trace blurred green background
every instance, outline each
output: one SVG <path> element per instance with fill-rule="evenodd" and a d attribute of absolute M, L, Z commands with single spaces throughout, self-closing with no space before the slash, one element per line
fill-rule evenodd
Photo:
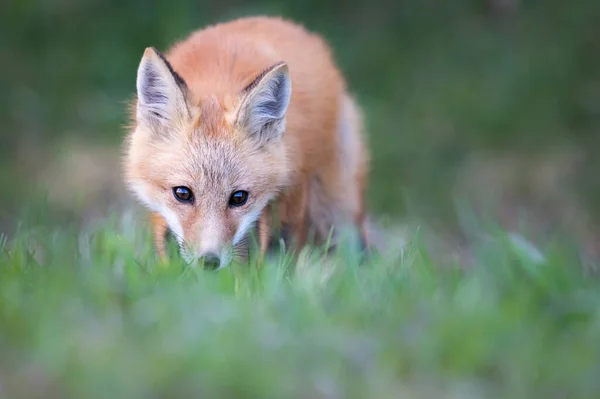
<path fill-rule="evenodd" d="M 163 50 L 178 39 L 207 24 L 251 14 L 276 14 L 291 18 L 326 36 L 366 115 L 373 160 L 368 204 L 376 218 L 421 218 L 453 232 L 460 224 L 455 212 L 456 200 L 464 200 L 510 227 L 516 225 L 524 213 L 541 232 L 557 227 L 566 228 L 593 251 L 596 241 L 595 222 L 599 220 L 600 183 L 596 176 L 600 163 L 600 55 L 600 2 L 596 0 L 563 1 L 475 0 L 280 1 L 204 0 L 155 1 L 79 0 L 3 0 L 0 9 L 0 231 L 9 232 L 25 207 L 43 202 L 56 221 L 78 220 L 90 214 L 102 214 L 131 200 L 120 182 L 120 144 L 124 133 L 125 103 L 134 94 L 136 69 L 145 47 L 152 45 Z"/>

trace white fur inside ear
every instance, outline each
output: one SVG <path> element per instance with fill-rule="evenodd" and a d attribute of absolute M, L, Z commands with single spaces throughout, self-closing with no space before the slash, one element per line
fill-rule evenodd
<path fill-rule="evenodd" d="M 244 105 L 243 116 L 243 122 L 246 129 L 250 134 L 257 135 L 264 140 L 279 139 L 285 130 L 285 117 L 291 97 L 291 80 L 289 75 L 287 66 L 283 64 L 269 72 L 258 81 L 253 84 L 256 85 L 252 88 Z"/>

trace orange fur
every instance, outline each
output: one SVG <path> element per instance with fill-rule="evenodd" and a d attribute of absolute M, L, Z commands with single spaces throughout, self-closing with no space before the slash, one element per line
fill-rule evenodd
<path fill-rule="evenodd" d="M 166 244 L 165 239 L 168 229 L 167 224 L 163 218 L 159 213 L 153 212 L 150 215 L 151 223 L 153 227 L 154 244 L 161 260 L 166 261 Z"/>
<path fill-rule="evenodd" d="M 180 92 L 168 85 L 166 106 L 160 102 L 168 116 L 168 128 L 158 127 L 159 122 L 141 120 L 134 105 L 131 131 L 126 140 L 125 177 L 132 190 L 151 209 L 157 250 L 164 257 L 163 237 L 167 226 L 178 235 L 182 246 L 195 253 L 223 250 L 246 225 L 250 214 L 258 216 L 261 257 L 267 249 L 272 230 L 268 204 L 271 200 L 279 205 L 281 223 L 289 227 L 296 251 L 306 244 L 308 231 L 314 229 L 318 242 L 323 242 L 332 227 L 354 226 L 368 247 L 365 225 L 365 195 L 368 171 L 368 152 L 363 141 L 363 122 L 357 106 L 347 90 L 343 76 L 335 64 L 329 48 L 321 37 L 290 21 L 272 17 L 249 17 L 207 27 L 195 32 L 169 49 L 163 56 L 184 84 Z M 291 96 L 285 114 L 285 130 L 280 139 L 270 141 L 257 151 L 257 144 L 240 125 L 248 102 L 256 101 L 251 95 L 288 72 L 291 83 Z M 252 202 L 239 209 L 225 206 L 229 193 L 235 189 L 248 190 Z M 173 198 L 172 188 L 176 186 L 188 186 L 195 192 L 194 204 L 180 204 Z M 167 75 L 157 55 L 147 48 L 141 66 L 148 65 L 161 77 Z"/>

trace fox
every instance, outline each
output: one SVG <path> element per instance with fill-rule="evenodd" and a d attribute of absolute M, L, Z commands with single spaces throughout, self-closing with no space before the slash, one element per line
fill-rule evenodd
<path fill-rule="evenodd" d="M 201 261 L 217 270 L 227 266 L 254 227 L 257 231 L 259 252 L 262 260 L 274 238 L 275 218 L 284 227 L 292 249 L 297 253 L 310 243 L 320 245 L 329 240 L 335 245 L 345 228 L 355 232 L 361 248 L 369 249 L 366 221 L 366 194 L 370 155 L 367 147 L 363 114 L 334 58 L 332 50 L 322 35 L 310 31 L 298 22 L 274 16 L 247 16 L 206 26 L 177 41 L 163 53 L 154 47 L 146 47 L 137 70 L 136 94 L 130 105 L 130 125 L 124 141 L 124 179 L 127 187 L 148 212 L 156 249 L 161 259 L 166 259 L 166 237 L 169 232 L 177 240 L 179 253 L 188 262 Z"/>

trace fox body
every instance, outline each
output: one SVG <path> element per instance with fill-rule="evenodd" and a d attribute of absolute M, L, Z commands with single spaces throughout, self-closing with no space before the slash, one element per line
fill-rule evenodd
<path fill-rule="evenodd" d="M 363 245 L 368 245 L 365 228 L 365 195 L 368 165 L 368 153 L 364 143 L 362 118 L 325 41 L 294 22 L 274 17 L 248 17 L 210 26 L 195 32 L 169 49 L 164 55 L 152 47 L 146 49 L 139 65 L 137 79 L 137 98 L 132 107 L 132 125 L 126 140 L 124 166 L 126 183 L 141 202 L 150 210 L 157 250 L 165 257 L 165 233 L 169 229 L 178 241 L 183 256 L 188 260 L 201 258 L 215 262 L 217 267 L 225 267 L 251 228 L 257 224 L 261 255 L 267 250 L 272 234 L 271 208 L 278 211 L 278 219 L 289 233 L 294 248 L 299 250 L 306 244 L 309 233 L 320 243 L 343 228 L 352 228 L 359 233 Z"/>

